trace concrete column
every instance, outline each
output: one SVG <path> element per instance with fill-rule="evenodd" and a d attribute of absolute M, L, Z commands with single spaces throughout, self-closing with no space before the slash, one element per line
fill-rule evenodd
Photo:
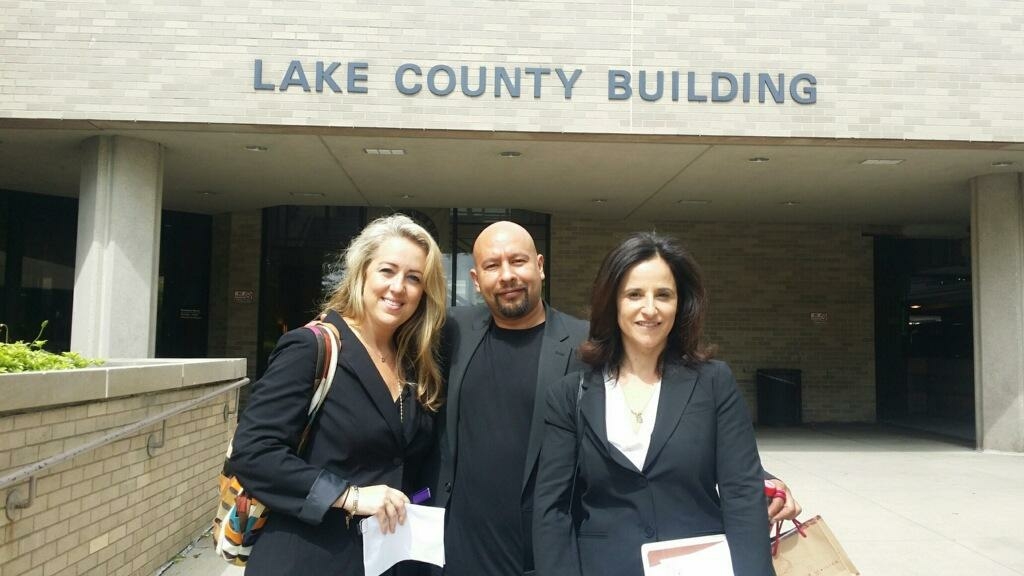
<path fill-rule="evenodd" d="M 979 448 L 1011 452 L 1024 452 L 1024 173 L 1007 173 L 975 177 L 970 181 L 972 214 L 972 275 L 974 310 L 975 380 L 977 440 Z"/>
<path fill-rule="evenodd" d="M 90 357 L 113 358 L 134 358 L 153 357 L 155 349 L 157 297 L 163 169 L 163 152 L 160 144 L 119 136 L 98 136 L 84 141 L 80 187 L 71 343 L 71 349 Z"/>

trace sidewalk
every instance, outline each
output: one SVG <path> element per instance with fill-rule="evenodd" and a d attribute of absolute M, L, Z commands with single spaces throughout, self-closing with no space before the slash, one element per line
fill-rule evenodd
<path fill-rule="evenodd" d="M 990 576 L 1024 576 L 1024 455 L 981 453 L 958 445 L 888 427 L 860 426 L 824 426 L 793 429 L 759 429 L 758 436 L 764 466 L 790 484 L 808 516 L 823 515 L 859 570 L 866 576 L 961 576 L 969 573 Z M 164 572 L 163 576 L 240 576 L 243 570 L 227 566 L 213 554 L 207 537 Z"/>

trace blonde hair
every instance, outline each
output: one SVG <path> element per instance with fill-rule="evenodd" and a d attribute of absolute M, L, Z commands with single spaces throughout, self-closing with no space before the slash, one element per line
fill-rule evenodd
<path fill-rule="evenodd" d="M 446 281 L 443 273 L 441 252 L 436 242 L 425 229 L 403 214 L 396 214 L 379 218 L 367 225 L 349 244 L 340 257 L 341 279 L 326 301 L 324 308 L 355 319 L 365 318 L 362 296 L 367 267 L 378 249 L 384 242 L 396 237 L 408 239 L 426 252 L 425 267 L 422 280 L 423 294 L 416 310 L 411 317 L 396 330 L 394 337 L 399 365 L 404 368 L 413 367 L 416 373 L 416 395 L 420 404 L 432 411 L 436 411 L 442 403 L 442 379 L 439 360 L 440 337 L 446 314 Z"/>

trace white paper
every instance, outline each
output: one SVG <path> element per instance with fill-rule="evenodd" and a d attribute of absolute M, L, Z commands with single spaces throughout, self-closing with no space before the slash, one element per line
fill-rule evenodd
<path fill-rule="evenodd" d="M 407 560 L 415 560 L 444 567 L 444 509 L 430 506 L 406 504 L 406 523 L 397 527 L 393 534 L 382 534 L 376 517 L 364 518 L 360 523 L 363 540 L 364 571 L 366 576 L 378 576 L 400 561 Z"/>
<path fill-rule="evenodd" d="M 645 576 L 734 576 L 729 548 L 725 535 L 711 535 L 645 544 L 641 548 Z"/>

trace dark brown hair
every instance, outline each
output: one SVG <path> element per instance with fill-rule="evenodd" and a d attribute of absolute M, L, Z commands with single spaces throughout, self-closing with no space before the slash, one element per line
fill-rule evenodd
<path fill-rule="evenodd" d="M 711 352 L 701 341 L 707 301 L 705 289 L 700 269 L 693 257 L 672 238 L 649 232 L 639 232 L 629 236 L 607 254 L 596 276 L 592 290 L 589 339 L 580 346 L 580 356 L 584 362 L 596 368 L 608 367 L 614 374 L 622 361 L 623 349 L 618 321 L 618 294 L 624 278 L 636 264 L 659 257 L 666 262 L 675 280 L 679 300 L 675 319 L 659 364 L 667 360 L 678 360 L 690 367 L 710 359 Z"/>

